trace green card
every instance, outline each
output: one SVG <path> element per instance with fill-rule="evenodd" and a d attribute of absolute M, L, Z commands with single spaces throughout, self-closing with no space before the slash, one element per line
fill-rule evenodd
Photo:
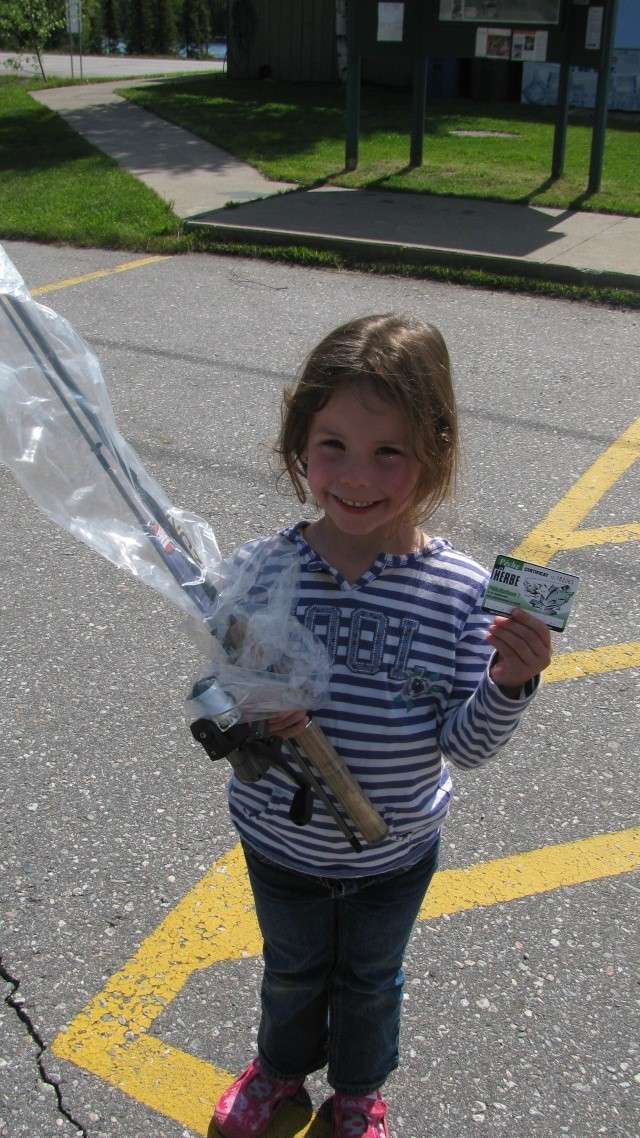
<path fill-rule="evenodd" d="M 498 614 L 508 614 L 516 607 L 532 613 L 540 619 L 549 627 L 557 631 L 564 631 L 579 584 L 579 577 L 574 575 L 519 560 L 508 556 L 501 555 L 496 558 L 483 603 L 483 610 Z"/>

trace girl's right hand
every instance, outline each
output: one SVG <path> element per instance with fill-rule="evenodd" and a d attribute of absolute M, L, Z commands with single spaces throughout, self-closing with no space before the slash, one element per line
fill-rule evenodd
<path fill-rule="evenodd" d="M 265 726 L 268 734 L 285 739 L 294 738 L 302 734 L 310 722 L 310 718 L 306 710 L 295 710 L 280 713 L 267 720 Z"/>

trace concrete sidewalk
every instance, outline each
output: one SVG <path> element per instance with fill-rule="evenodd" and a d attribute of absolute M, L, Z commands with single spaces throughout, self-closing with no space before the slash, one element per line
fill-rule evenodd
<path fill-rule="evenodd" d="M 409 260 L 470 267 L 564 282 L 640 290 L 640 218 L 390 191 L 348 190 L 330 186 L 308 191 L 265 179 L 258 171 L 217 147 L 129 103 L 117 94 L 117 87 L 137 85 L 123 81 L 33 92 L 34 97 L 63 116 L 73 127 L 166 200 L 189 226 L 207 226 L 223 239 L 345 250 L 366 259 Z M 224 208 L 229 202 L 237 206 L 232 211 Z"/>
<path fill-rule="evenodd" d="M 183 218 L 203 211 L 220 209 L 230 202 L 244 202 L 292 188 L 287 184 L 268 181 L 252 167 L 235 159 L 233 155 L 162 119 L 141 109 L 118 94 L 118 88 L 139 86 L 161 81 L 147 78 L 49 89 L 30 93 L 36 100 L 59 114 L 92 144 L 113 158 L 121 166 L 142 181 L 173 207 L 176 214 Z"/>
<path fill-rule="evenodd" d="M 329 186 L 247 204 L 231 212 L 217 210 L 189 219 L 189 224 L 212 225 L 220 236 L 281 244 L 307 244 L 346 251 L 367 258 L 400 261 L 404 259 L 479 268 L 503 274 L 513 274 L 595 286 L 640 289 L 640 219 L 539 207 L 529 207 L 471 199 L 363 190 L 347 190 Z"/>

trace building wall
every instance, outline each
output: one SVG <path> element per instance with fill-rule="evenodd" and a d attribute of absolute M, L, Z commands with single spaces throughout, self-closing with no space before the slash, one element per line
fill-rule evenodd
<path fill-rule="evenodd" d="M 640 48 L 640 3 L 636 0 L 618 0 L 618 15 L 614 47 L 616 48 L 635 49 Z"/>
<path fill-rule="evenodd" d="M 228 69 L 229 76 L 236 78 L 262 78 L 298 82 L 329 82 L 337 80 L 335 0 L 231 0 Z"/>

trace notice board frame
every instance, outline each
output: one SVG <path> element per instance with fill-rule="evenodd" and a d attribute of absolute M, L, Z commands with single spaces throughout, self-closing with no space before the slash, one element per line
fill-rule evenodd
<path fill-rule="evenodd" d="M 493 0 L 492 9 L 497 13 L 481 20 L 441 19 L 441 0 L 347 0 L 347 45 L 348 49 L 346 170 L 356 169 L 358 160 L 359 116 L 362 56 L 413 61 L 413 89 L 410 166 L 421 165 L 423 160 L 427 67 L 428 58 L 487 58 L 476 53 L 478 28 L 489 28 L 546 33 L 546 61 L 560 63 L 560 82 L 551 174 L 559 178 L 564 167 L 568 118 L 569 75 L 571 66 L 589 67 L 599 71 L 588 189 L 591 193 L 600 188 L 606 126 L 609 74 L 618 0 L 559 0 L 559 15 L 556 24 L 548 21 L 515 22 L 500 15 L 500 6 L 509 4 L 511 0 Z M 599 47 L 587 46 L 587 31 L 597 10 L 602 14 Z M 382 9 L 393 34 L 394 38 L 386 41 L 379 38 Z M 394 28 L 393 9 L 402 10 L 401 38 L 397 38 L 397 19 Z"/>

